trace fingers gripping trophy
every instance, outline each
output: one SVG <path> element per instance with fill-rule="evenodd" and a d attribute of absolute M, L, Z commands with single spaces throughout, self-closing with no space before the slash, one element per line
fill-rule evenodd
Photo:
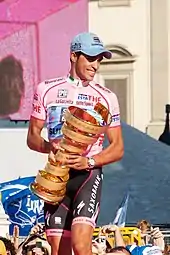
<path fill-rule="evenodd" d="M 105 133 L 106 129 L 107 129 L 111 122 L 111 115 L 107 108 L 100 103 L 98 103 L 94 106 L 94 110 L 92 111 L 85 110 L 75 106 L 69 106 L 64 115 L 65 120 L 63 125 L 62 130 L 63 137 L 59 143 L 59 148 L 55 156 L 55 162 L 49 159 L 44 169 L 45 170 L 39 170 L 34 182 L 30 186 L 31 191 L 36 195 L 45 201 L 46 203 L 55 204 L 59 203 L 64 197 L 66 193 L 66 186 L 69 179 L 69 167 L 64 163 L 70 154 L 81 155 L 85 155 L 88 150 L 88 147 L 92 145 L 97 141 L 101 134 Z"/>

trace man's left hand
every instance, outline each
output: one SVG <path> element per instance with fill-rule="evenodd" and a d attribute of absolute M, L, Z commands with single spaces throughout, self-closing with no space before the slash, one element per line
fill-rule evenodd
<path fill-rule="evenodd" d="M 88 159 L 86 157 L 75 155 L 69 155 L 69 156 L 65 163 L 67 166 L 76 170 L 83 170 L 87 169 L 88 171 Z"/>

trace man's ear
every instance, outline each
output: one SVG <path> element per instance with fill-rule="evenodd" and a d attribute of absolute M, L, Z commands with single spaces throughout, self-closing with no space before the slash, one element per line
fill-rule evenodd
<path fill-rule="evenodd" d="M 77 60 L 77 56 L 75 52 L 71 52 L 70 57 L 70 59 L 74 64 Z"/>

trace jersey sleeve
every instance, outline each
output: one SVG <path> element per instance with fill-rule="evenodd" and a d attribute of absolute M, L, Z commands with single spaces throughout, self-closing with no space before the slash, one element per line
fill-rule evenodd
<path fill-rule="evenodd" d="M 110 127 L 115 127 L 120 126 L 120 110 L 118 101 L 117 97 L 113 92 L 110 96 L 110 103 L 109 108 L 110 106 L 110 112 L 112 116 L 112 118 L 111 122 Z"/>
<path fill-rule="evenodd" d="M 44 89 L 43 83 L 40 83 L 37 87 L 37 88 L 34 94 L 33 102 L 32 107 L 32 111 L 31 116 L 41 120 L 45 120 L 46 118 L 46 112 L 45 107 L 43 101 L 44 91 L 43 87 Z"/>

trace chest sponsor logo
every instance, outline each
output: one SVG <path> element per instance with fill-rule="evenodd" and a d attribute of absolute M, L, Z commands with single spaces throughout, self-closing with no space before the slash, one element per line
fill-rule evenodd
<path fill-rule="evenodd" d="M 50 127 L 49 130 L 49 135 L 51 139 L 52 139 L 62 136 L 62 131 L 61 133 L 62 125 L 64 124 L 61 123 L 53 127 Z"/>
<path fill-rule="evenodd" d="M 65 121 L 64 116 L 65 113 L 67 109 L 66 107 L 62 107 L 61 112 L 60 118 L 60 122 L 64 122 Z"/>
<path fill-rule="evenodd" d="M 93 106 L 94 103 L 93 102 L 85 101 L 77 100 L 76 103 L 77 106 Z"/>
<path fill-rule="evenodd" d="M 58 95 L 56 95 L 60 98 L 67 98 L 68 94 L 68 90 L 66 89 L 59 89 L 58 91 Z"/>
<path fill-rule="evenodd" d="M 65 99 L 59 98 L 61 99 L 57 99 L 55 102 L 58 104 L 69 104 L 67 105 L 73 104 L 73 100 L 69 99 Z"/>
<path fill-rule="evenodd" d="M 59 123 L 64 122 L 64 113 L 66 112 L 67 108 L 68 107 L 61 107 L 55 106 L 51 106 L 48 110 L 47 118 L 49 123 L 50 124 L 56 122 L 54 123 Z"/>
<path fill-rule="evenodd" d="M 101 102 L 101 97 L 91 95 L 83 94 L 78 94 L 78 98 L 76 99 L 83 101 L 89 101 L 97 103 L 97 102 Z"/>

